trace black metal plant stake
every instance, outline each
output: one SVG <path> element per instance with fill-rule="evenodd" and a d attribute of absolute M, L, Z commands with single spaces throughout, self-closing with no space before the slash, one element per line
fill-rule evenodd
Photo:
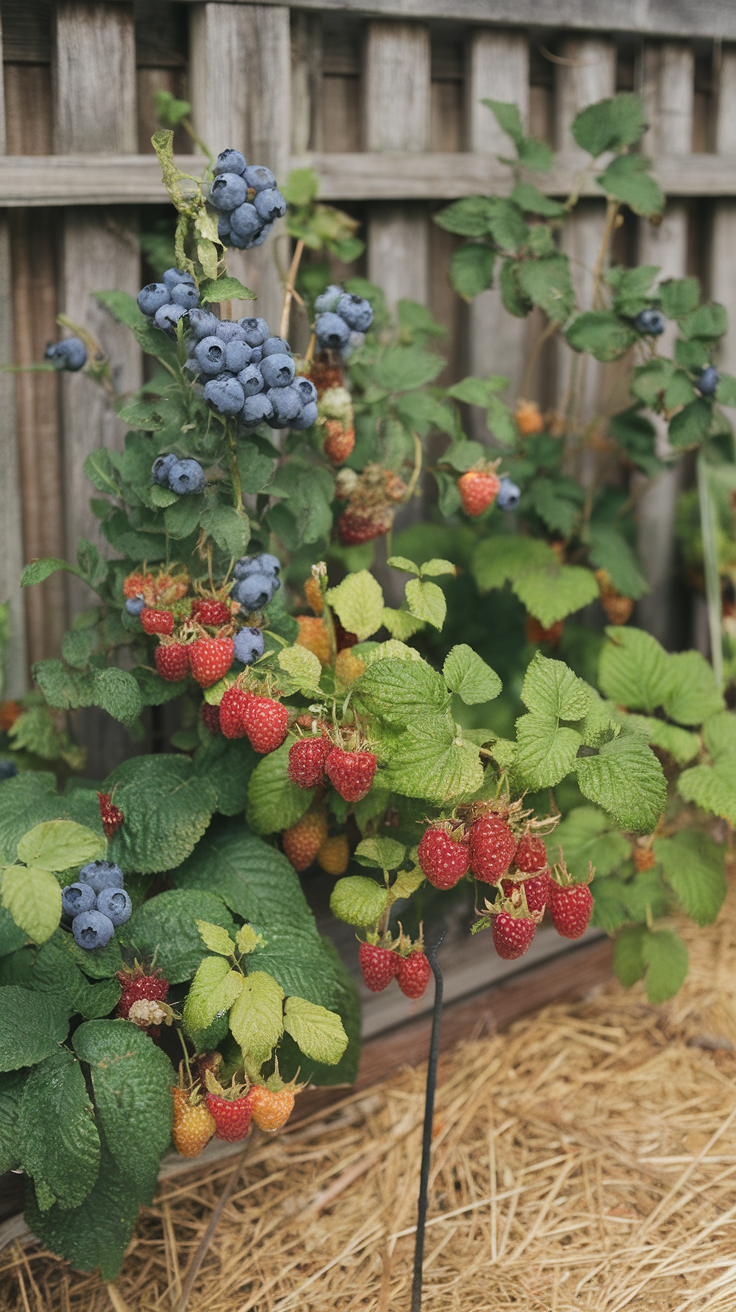
<path fill-rule="evenodd" d="M 422 1279 L 425 1227 L 427 1207 L 434 1107 L 439 1049 L 439 1039 L 443 997 L 443 975 L 437 959 L 437 952 L 447 930 L 443 926 L 434 945 L 425 949 L 435 980 L 435 989 L 431 1037 L 427 1077 L 421 1166 L 411 1306 L 411 1312 L 421 1312 L 422 1294 Z"/>

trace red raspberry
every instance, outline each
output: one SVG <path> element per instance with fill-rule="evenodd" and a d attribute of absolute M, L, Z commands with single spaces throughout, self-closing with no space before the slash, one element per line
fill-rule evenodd
<path fill-rule="evenodd" d="M 507 824 L 496 815 L 491 815 L 480 819 L 473 824 L 469 831 L 470 866 L 475 878 L 490 883 L 495 883 L 508 869 L 514 856 L 516 843 L 513 833 Z"/>
<path fill-rule="evenodd" d="M 517 869 L 526 873 L 531 873 L 544 870 L 548 864 L 545 844 L 541 838 L 526 834 L 520 839 L 517 845 L 514 858 Z"/>
<path fill-rule="evenodd" d="M 200 624 L 211 627 L 218 627 L 229 623 L 231 619 L 230 610 L 226 603 L 220 600 L 207 598 L 194 600 L 191 609 L 192 618 L 196 619 Z"/>
<path fill-rule="evenodd" d="M 162 634 L 168 636 L 172 634 L 174 627 L 174 618 L 172 613 L 168 611 L 149 608 L 144 606 L 141 612 L 140 617 L 144 631 L 148 634 Z"/>
<path fill-rule="evenodd" d="M 368 988 L 374 992 L 383 991 L 397 974 L 401 960 L 395 951 L 364 942 L 360 944 L 359 955 L 359 963 L 364 980 Z"/>
<path fill-rule="evenodd" d="M 328 825 L 326 816 L 321 811 L 313 811 L 308 813 L 282 834 L 282 844 L 284 853 L 297 872 L 304 871 L 312 864 L 328 834 Z"/>
<path fill-rule="evenodd" d="M 377 509 L 347 509 L 339 518 L 337 522 L 337 529 L 341 542 L 345 545 L 359 545 L 384 535 L 390 530 L 393 520 L 393 513 L 390 509 L 382 507 Z"/>
<path fill-rule="evenodd" d="M 109 794 L 98 792 L 99 807 L 105 838 L 110 839 L 122 825 L 124 820 L 124 814 L 118 807 L 113 804 Z"/>
<path fill-rule="evenodd" d="M 547 904 L 549 895 L 549 875 L 547 869 L 539 874 L 520 881 L 509 879 L 502 880 L 501 884 L 504 896 L 508 897 L 514 887 L 522 887 L 526 896 L 528 910 L 532 912 L 544 910 Z"/>
<path fill-rule="evenodd" d="M 190 673 L 189 647 L 175 640 L 171 640 L 167 642 L 161 642 L 155 651 L 155 661 L 158 672 L 166 681 L 177 682 L 184 680 Z"/>
<path fill-rule="evenodd" d="M 407 957 L 400 958 L 397 976 L 399 987 L 403 994 L 409 998 L 414 999 L 420 998 L 426 990 L 432 972 L 429 962 L 425 954 L 419 950 L 415 950 Z"/>
<path fill-rule="evenodd" d="M 332 748 L 329 740 L 321 737 L 313 736 L 300 739 L 293 743 L 289 750 L 288 771 L 289 778 L 303 788 L 310 789 L 316 786 L 322 781 L 326 756 Z"/>
<path fill-rule="evenodd" d="M 251 696 L 242 712 L 248 738 L 256 751 L 262 754 L 267 754 L 277 749 L 285 740 L 288 729 L 288 709 L 279 702 L 267 697 Z"/>
<path fill-rule="evenodd" d="M 587 884 L 574 884 L 563 887 L 550 879 L 549 896 L 549 905 L 555 929 L 561 936 L 574 941 L 581 937 L 588 927 L 594 906 L 594 899 Z"/>
<path fill-rule="evenodd" d="M 351 455 L 355 445 L 355 432 L 353 427 L 344 428 L 339 420 L 326 420 L 325 424 L 326 436 L 324 444 L 324 453 L 333 464 L 340 465 Z"/>
<path fill-rule="evenodd" d="M 200 718 L 211 735 L 215 736 L 220 731 L 220 714 L 219 707 L 204 702 L 200 708 Z"/>
<path fill-rule="evenodd" d="M 467 845 L 453 839 L 442 826 L 433 826 L 424 833 L 418 848 L 418 859 L 422 870 L 431 884 L 440 889 L 452 888 L 467 872 L 469 867 L 469 853 Z"/>
<path fill-rule="evenodd" d="M 354 802 L 362 800 L 369 792 L 376 772 L 377 760 L 374 754 L 368 751 L 347 751 L 339 747 L 333 747 L 325 758 L 325 772 L 336 790 L 345 801 Z"/>
<path fill-rule="evenodd" d="M 233 686 L 224 693 L 219 706 L 219 723 L 224 736 L 231 739 L 245 738 L 247 730 L 243 716 L 245 706 L 252 697 L 251 693 L 237 687 Z"/>
<path fill-rule="evenodd" d="M 500 488 L 500 481 L 495 473 L 472 470 L 462 475 L 458 481 L 458 487 L 461 495 L 463 508 L 466 514 L 473 516 L 478 516 L 493 502 Z"/>
<path fill-rule="evenodd" d="M 506 911 L 502 911 L 494 917 L 492 932 L 493 942 L 499 956 L 506 960 L 512 960 L 523 956 L 528 950 L 534 937 L 536 926 L 534 921 L 525 917 L 515 917 Z"/>
<path fill-rule="evenodd" d="M 136 1001 L 151 1001 L 164 1002 L 167 996 L 169 983 L 158 971 L 150 975 L 145 973 L 141 967 L 137 967 L 134 971 L 122 970 L 116 973 L 121 986 L 122 992 L 116 1008 L 116 1017 L 127 1019 L 130 1009 Z"/>
<path fill-rule="evenodd" d="M 198 638 L 189 648 L 191 672 L 198 684 L 203 687 L 211 687 L 229 671 L 234 655 L 234 644 L 232 639 L 226 637 L 208 638 Z"/>
<path fill-rule="evenodd" d="M 249 1094 L 233 1098 L 224 1097 L 208 1092 L 206 1096 L 207 1107 L 215 1122 L 215 1137 L 229 1142 L 234 1142 L 244 1139 L 249 1131 L 252 1112 L 252 1100 Z"/>

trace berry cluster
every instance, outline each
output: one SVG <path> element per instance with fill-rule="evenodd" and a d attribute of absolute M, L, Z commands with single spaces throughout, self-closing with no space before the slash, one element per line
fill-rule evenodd
<path fill-rule="evenodd" d="M 369 329 L 373 321 L 373 308 L 367 300 L 347 292 L 337 285 L 330 285 L 315 301 L 316 316 L 314 329 L 317 344 L 321 350 L 339 350 L 342 359 L 346 360 L 363 344 L 365 332 Z"/>
<path fill-rule="evenodd" d="M 161 1022 L 170 1020 L 171 1010 L 164 1007 L 170 983 L 164 978 L 159 970 L 147 973 L 140 964 L 136 963 L 133 969 L 124 968 L 116 974 L 121 987 L 121 995 L 116 1008 L 116 1016 L 130 1021 L 146 1031 L 153 1040 L 159 1038 Z"/>
<path fill-rule="evenodd" d="M 57 370 L 78 371 L 84 367 L 88 357 L 87 349 L 84 343 L 79 337 L 74 336 L 57 343 L 50 343 L 47 347 L 45 353 L 45 359 L 51 361 Z"/>
<path fill-rule="evenodd" d="M 278 188 L 275 176 L 267 167 L 260 165 L 249 165 L 240 151 L 227 149 L 219 154 L 213 169 L 215 177 L 211 185 L 208 199 L 210 204 L 218 213 L 218 236 L 223 245 L 245 251 L 260 246 L 272 231 L 274 222 L 286 214 L 286 201 Z"/>
<path fill-rule="evenodd" d="M 521 496 L 520 488 L 506 477 L 499 478 L 495 471 L 498 461 L 493 464 L 467 471 L 458 479 L 458 487 L 461 497 L 463 510 L 471 517 L 480 516 L 495 500 L 500 510 L 511 510 L 515 508 Z"/>
<path fill-rule="evenodd" d="M 272 335 L 264 318 L 243 318 L 237 321 L 221 320 L 207 310 L 197 310 L 190 313 L 187 337 L 187 367 L 204 387 L 204 400 L 221 416 L 236 419 L 248 431 L 263 422 L 274 428 L 288 427 L 300 432 L 312 426 L 318 418 L 316 387 L 306 376 L 298 376 L 291 348 L 285 339 Z"/>
<path fill-rule="evenodd" d="M 336 745 L 324 734 L 297 739 L 289 749 L 288 775 L 291 780 L 303 788 L 313 788 L 323 783 L 325 776 L 343 799 L 354 803 L 363 799 L 370 791 L 377 768 L 377 757 L 370 751 L 361 749 L 358 743 L 348 751 L 341 743 Z"/>
<path fill-rule="evenodd" d="M 186 314 L 199 306 L 199 294 L 197 284 L 191 273 L 171 267 L 163 273 L 161 282 L 154 282 L 144 286 L 137 296 L 138 307 L 150 323 L 175 340 L 178 321 Z"/>
<path fill-rule="evenodd" d="M 360 945 L 359 960 L 361 971 L 367 987 L 374 992 L 383 991 L 395 977 L 402 993 L 410 999 L 419 999 L 426 990 L 431 974 L 431 967 L 420 943 L 414 944 L 402 934 L 396 942 L 385 936 L 380 939 L 377 933 Z"/>
<path fill-rule="evenodd" d="M 340 540 L 345 546 L 358 545 L 387 534 L 392 526 L 396 510 L 406 494 L 406 485 L 397 474 L 381 465 L 372 463 L 366 466 L 360 474 L 350 469 L 341 469 L 336 482 L 336 494 L 339 499 L 347 501 L 347 506 L 336 522 Z"/>
<path fill-rule="evenodd" d="M 241 1085 L 234 1081 L 227 1089 L 219 1083 L 210 1065 L 200 1060 L 200 1073 L 204 1067 L 205 1093 L 198 1081 L 189 1088 L 173 1087 L 174 1110 L 172 1138 L 179 1155 L 192 1158 L 199 1156 L 212 1137 L 228 1142 L 239 1142 L 246 1138 L 253 1123 L 264 1133 L 275 1133 L 287 1123 L 295 1104 L 295 1096 L 301 1087 L 292 1082 L 285 1084 L 276 1073 L 264 1084 Z"/>
<path fill-rule="evenodd" d="M 62 924 L 70 927 L 75 940 L 80 947 L 90 950 L 104 946 L 114 937 L 115 927 L 126 923 L 132 912 L 131 899 L 123 887 L 124 881 L 123 873 L 118 865 L 99 859 L 82 867 L 77 881 L 62 889 Z"/>

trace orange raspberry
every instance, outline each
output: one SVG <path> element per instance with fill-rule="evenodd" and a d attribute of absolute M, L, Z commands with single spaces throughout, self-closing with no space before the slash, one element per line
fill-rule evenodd
<path fill-rule="evenodd" d="M 317 861 L 324 872 L 336 877 L 344 874 L 350 858 L 350 851 L 348 839 L 346 834 L 339 834 L 325 839 L 317 853 Z"/>
<path fill-rule="evenodd" d="M 364 673 L 366 666 L 360 658 L 354 655 L 351 649 L 346 647 L 338 652 L 335 663 L 335 676 L 343 685 L 348 686 Z"/>
<path fill-rule="evenodd" d="M 546 642 L 553 646 L 558 643 L 562 635 L 564 627 L 563 621 L 558 621 L 549 628 L 545 628 L 535 617 L 528 615 L 526 619 L 525 628 L 527 641 L 537 643 Z"/>
<path fill-rule="evenodd" d="M 321 811 L 310 811 L 292 826 L 282 832 L 282 844 L 284 853 L 296 871 L 300 872 L 305 870 L 312 864 L 327 836 L 328 830 L 327 819 Z"/>
<path fill-rule="evenodd" d="M 14 700 L 7 700 L 0 703 L 0 731 L 6 732 L 11 728 L 22 713 L 22 708 Z"/>
<path fill-rule="evenodd" d="M 635 847 L 633 854 L 634 863 L 637 871 L 644 871 L 653 868 L 657 863 L 656 857 L 652 848 L 643 848 Z"/>
<path fill-rule="evenodd" d="M 304 587 L 305 598 L 317 617 L 321 615 L 324 609 L 324 602 L 322 593 L 317 579 L 311 576 L 306 581 Z"/>
<path fill-rule="evenodd" d="M 299 627 L 299 634 L 296 640 L 296 645 L 301 645 L 317 656 L 323 666 L 330 663 L 330 646 L 328 634 L 322 619 L 314 616 L 296 616 Z"/>
<path fill-rule="evenodd" d="M 256 1085 L 251 1088 L 250 1095 L 252 1106 L 252 1119 L 255 1125 L 264 1132 L 273 1133 L 279 1130 L 286 1124 L 293 1109 L 295 1101 L 294 1087 L 286 1087 L 277 1091 L 273 1091 L 263 1086 Z"/>
<path fill-rule="evenodd" d="M 532 435 L 544 431 L 544 421 L 536 403 L 523 400 L 519 400 L 515 415 L 517 426 L 522 436 Z"/>

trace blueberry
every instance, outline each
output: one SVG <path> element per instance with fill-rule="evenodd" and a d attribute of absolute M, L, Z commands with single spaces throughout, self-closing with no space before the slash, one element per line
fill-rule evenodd
<path fill-rule="evenodd" d="M 247 426 L 254 427 L 262 421 L 268 422 L 273 414 L 273 406 L 264 391 L 254 395 L 246 396 L 244 405 L 240 415 L 241 421 Z"/>
<path fill-rule="evenodd" d="M 227 371 L 233 374 L 237 374 L 249 364 L 251 355 L 251 349 L 244 341 L 235 339 L 227 343 L 225 353 L 225 367 Z"/>
<path fill-rule="evenodd" d="M 320 347 L 338 349 L 346 344 L 350 335 L 350 328 L 343 318 L 332 312 L 328 312 L 317 316 L 315 323 L 315 330 L 317 341 Z"/>
<path fill-rule="evenodd" d="M 336 285 L 329 285 L 322 294 L 315 299 L 314 307 L 317 314 L 336 311 L 335 310 L 340 299 L 344 294 L 343 289 Z"/>
<path fill-rule="evenodd" d="M 122 925 L 129 919 L 132 913 L 132 904 L 129 894 L 123 889 L 115 889 L 109 888 L 101 892 L 97 899 L 97 910 L 107 916 L 114 926 Z"/>
<path fill-rule="evenodd" d="M 137 596 L 126 599 L 125 605 L 125 609 L 128 614 L 133 617 L 139 617 L 145 604 L 142 594 L 138 594 Z"/>
<path fill-rule="evenodd" d="M 245 397 L 250 397 L 264 390 L 264 382 L 259 366 L 251 363 L 237 374 L 238 381 L 243 389 Z"/>
<path fill-rule="evenodd" d="M 218 230 L 218 237 L 223 243 L 227 244 L 231 238 L 230 215 L 229 213 L 226 215 L 220 215 L 218 219 L 217 232 Z"/>
<path fill-rule="evenodd" d="M 90 885 L 77 882 L 63 888 L 61 896 L 63 912 L 72 918 L 80 913 L 90 911 L 96 908 L 96 895 L 94 890 Z"/>
<path fill-rule="evenodd" d="M 272 418 L 267 421 L 272 427 L 284 427 L 300 413 L 302 407 L 301 398 L 297 390 L 290 386 L 269 389 L 266 394 L 272 406 L 273 414 Z"/>
<path fill-rule="evenodd" d="M 208 336 L 216 335 L 216 330 L 220 322 L 214 314 L 205 309 L 199 308 L 190 311 L 188 318 L 188 337 L 195 343 Z"/>
<path fill-rule="evenodd" d="M 245 317 L 238 320 L 239 326 L 243 329 L 245 336 L 245 340 L 252 348 L 261 346 L 269 337 L 269 330 L 266 320 L 262 318 L 250 317 Z"/>
<path fill-rule="evenodd" d="M 271 598 L 273 590 L 272 584 L 273 580 L 263 573 L 252 573 L 238 583 L 237 589 L 235 594 L 241 606 L 250 611 L 258 610 L 267 605 Z"/>
<path fill-rule="evenodd" d="M 340 355 L 343 360 L 348 360 L 358 348 L 364 344 L 364 332 L 355 331 L 351 331 L 347 343 L 341 349 Z"/>
<path fill-rule="evenodd" d="M 186 283 L 196 286 L 195 280 L 192 274 L 183 270 L 175 268 L 170 268 L 165 271 L 162 276 L 162 280 L 165 286 L 170 289 L 179 284 Z"/>
<path fill-rule="evenodd" d="M 179 321 L 184 315 L 186 311 L 183 306 L 176 304 L 171 304 L 160 307 L 156 312 L 154 318 L 154 325 L 158 328 L 166 333 L 172 340 L 176 338 L 176 327 Z"/>
<path fill-rule="evenodd" d="M 290 421 L 290 427 L 295 431 L 303 431 L 313 425 L 317 420 L 319 416 L 316 402 L 307 402 L 302 408 L 300 412 L 294 419 Z"/>
<path fill-rule="evenodd" d="M 274 187 L 259 192 L 255 197 L 254 206 L 260 218 L 262 223 L 270 223 L 286 214 L 286 202 L 280 191 Z"/>
<path fill-rule="evenodd" d="M 238 250 L 244 251 L 250 249 L 251 243 L 250 239 L 241 238 L 231 231 L 226 243 L 226 245 L 233 247 Z"/>
<path fill-rule="evenodd" d="M 197 288 L 193 284 L 181 282 L 175 285 L 171 291 L 171 300 L 173 304 L 180 305 L 186 310 L 190 310 L 198 307 L 199 303 L 199 293 Z"/>
<path fill-rule="evenodd" d="M 259 214 L 255 206 L 248 202 L 244 202 L 231 212 L 228 217 L 232 234 L 245 241 L 257 236 L 263 226 L 264 220 Z"/>
<path fill-rule="evenodd" d="M 246 247 L 246 249 L 256 248 L 262 245 L 270 234 L 273 228 L 273 224 L 265 224 L 257 236 L 250 240 L 249 244 Z"/>
<path fill-rule="evenodd" d="M 18 769 L 16 764 L 13 760 L 7 759 L 0 759 L 0 782 L 18 775 Z"/>
<path fill-rule="evenodd" d="M 262 353 L 263 357 L 276 354 L 281 354 L 292 355 L 291 349 L 288 343 L 285 339 L 274 336 L 270 336 L 262 343 Z"/>
<path fill-rule="evenodd" d="M 124 880 L 122 871 L 118 865 L 104 860 L 99 860 L 87 864 L 80 870 L 78 882 L 84 885 L 89 885 L 95 893 L 99 893 L 106 888 L 122 888 Z"/>
<path fill-rule="evenodd" d="M 521 491 L 519 487 L 507 478 L 502 478 L 496 500 L 496 503 L 501 510 L 510 510 L 515 508 L 519 501 L 521 495 Z"/>
<path fill-rule="evenodd" d="M 204 491 L 206 479 L 201 466 L 195 459 L 189 458 L 176 461 L 169 471 L 169 488 L 178 495 L 193 494 L 198 494 Z"/>
<path fill-rule="evenodd" d="M 221 373 L 225 367 L 225 359 L 226 345 L 215 335 L 204 338 L 199 342 L 195 351 L 195 357 L 203 374 L 214 377 Z"/>
<path fill-rule="evenodd" d="M 373 310 L 369 301 L 354 294 L 344 293 L 339 299 L 335 311 L 348 325 L 352 330 L 364 332 L 371 326 L 373 319 Z"/>
<path fill-rule="evenodd" d="M 218 321 L 218 328 L 216 334 L 219 340 L 227 344 L 233 341 L 245 341 L 243 330 L 237 322 L 230 320 Z"/>
<path fill-rule="evenodd" d="M 237 379 L 228 374 L 223 374 L 207 383 L 204 389 L 204 400 L 221 415 L 234 416 L 242 409 L 245 398 L 243 390 Z"/>
<path fill-rule="evenodd" d="M 232 148 L 228 148 L 219 153 L 213 169 L 213 174 L 218 175 L 225 173 L 231 173 L 242 175 L 245 171 L 247 167 L 246 160 L 242 153 Z"/>
<path fill-rule="evenodd" d="M 242 628 L 234 637 L 234 652 L 235 658 L 244 664 L 249 664 L 260 658 L 264 650 L 264 638 L 262 632 L 258 627 Z"/>
<path fill-rule="evenodd" d="M 294 386 L 299 393 L 304 404 L 311 402 L 316 402 L 318 398 L 318 392 L 313 382 L 309 378 L 303 376 L 297 376 L 294 380 Z"/>
<path fill-rule="evenodd" d="M 75 916 L 72 922 L 72 934 L 79 947 L 89 950 L 103 947 L 114 937 L 114 925 L 108 916 L 97 910 L 90 910 Z"/>
<path fill-rule="evenodd" d="M 661 335 L 665 329 L 665 319 L 662 313 L 658 310 L 652 308 L 648 308 L 641 311 L 634 320 L 635 326 L 640 333 L 647 335 Z"/>
<path fill-rule="evenodd" d="M 251 362 L 253 364 L 260 364 L 263 356 L 262 346 L 252 347 Z"/>
<path fill-rule="evenodd" d="M 52 361 L 56 369 L 71 371 L 79 371 L 87 361 L 87 349 L 79 337 L 70 337 L 58 343 L 49 345 L 45 353 L 45 358 Z"/>
<path fill-rule="evenodd" d="M 153 480 L 161 486 L 168 486 L 168 478 L 170 470 L 173 465 L 178 459 L 176 455 L 172 453 L 168 453 L 157 457 L 152 466 L 151 473 Z"/>
<path fill-rule="evenodd" d="M 219 211 L 227 213 L 233 211 L 246 200 L 247 186 L 242 176 L 236 173 L 224 173 L 217 176 L 212 183 L 210 191 L 210 201 L 213 207 Z"/>
<path fill-rule="evenodd" d="M 295 365 L 292 357 L 285 354 L 268 354 L 262 361 L 260 368 L 266 387 L 275 388 L 284 388 L 289 386 L 295 377 Z"/>
<path fill-rule="evenodd" d="M 248 166 L 245 171 L 244 178 L 248 189 L 252 189 L 258 193 L 267 189 L 271 189 L 277 186 L 275 175 L 266 166 Z"/>
<path fill-rule="evenodd" d="M 153 282 L 143 287 L 137 297 L 137 304 L 143 314 L 152 317 L 160 307 L 169 303 L 170 297 L 169 288 L 162 282 Z"/>
<path fill-rule="evenodd" d="M 709 365 L 704 368 L 696 385 L 702 396 L 711 396 L 715 394 L 720 380 L 720 374 L 713 365 Z"/>
<path fill-rule="evenodd" d="M 281 563 L 278 557 L 270 553 L 261 553 L 255 559 L 261 573 L 271 577 L 275 577 L 280 574 L 281 567 Z"/>
<path fill-rule="evenodd" d="M 260 567 L 257 557 L 244 556 L 235 562 L 234 571 L 234 576 L 236 580 L 240 580 L 253 573 L 263 572 Z M 231 591 L 234 596 L 237 587 L 235 585 Z"/>

